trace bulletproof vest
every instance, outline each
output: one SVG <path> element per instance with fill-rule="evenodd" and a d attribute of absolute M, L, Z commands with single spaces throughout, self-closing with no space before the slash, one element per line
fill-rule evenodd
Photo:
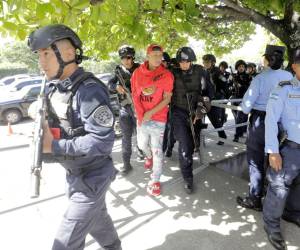
<path fill-rule="evenodd" d="M 227 72 L 222 73 L 219 68 L 215 67 L 214 67 L 212 71 L 212 77 L 215 84 L 215 99 L 224 99 L 225 97 L 228 93 L 228 79 L 230 74 Z"/>
<path fill-rule="evenodd" d="M 236 96 L 241 99 L 246 92 L 250 84 L 251 80 L 251 79 L 247 73 L 245 72 L 242 73 L 238 73 L 234 75 L 234 79 L 236 82 L 237 83 L 241 85 L 238 87 Z"/>
<path fill-rule="evenodd" d="M 132 74 L 136 68 L 137 68 L 141 65 L 137 63 L 134 63 L 132 68 L 128 70 L 123 66 L 119 65 L 116 67 L 115 74 L 117 76 L 119 83 L 122 87 L 124 83 L 126 89 L 131 93 L 131 81 L 130 81 Z M 126 99 L 126 95 L 122 94 L 118 94 L 119 100 L 121 103 Z"/>
<path fill-rule="evenodd" d="M 76 125 L 74 119 L 74 109 L 76 109 L 77 103 L 73 99 L 73 98 L 81 84 L 87 83 L 91 81 L 99 83 L 105 85 L 97 78 L 93 74 L 88 72 L 83 72 L 72 81 L 68 78 L 58 83 L 54 84 L 50 87 L 50 91 L 48 95 L 47 111 L 48 115 L 49 125 L 52 128 L 60 128 L 61 134 L 61 138 L 70 139 L 76 136 L 81 136 L 86 134 L 83 124 L 80 118 L 76 120 Z"/>
<path fill-rule="evenodd" d="M 201 95 L 203 77 L 202 72 L 200 65 L 192 65 L 190 69 L 187 71 L 182 71 L 180 68 L 173 71 L 174 77 L 175 78 L 172 99 L 172 105 L 183 109 L 187 111 L 189 111 L 188 103 L 186 94 L 188 93 L 193 97 L 189 100 L 191 100 L 192 108 L 196 108 L 199 96 Z"/>

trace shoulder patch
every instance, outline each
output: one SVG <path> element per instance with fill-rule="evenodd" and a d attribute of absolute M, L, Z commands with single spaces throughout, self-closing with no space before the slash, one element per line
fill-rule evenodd
<path fill-rule="evenodd" d="M 290 85 L 291 85 L 293 84 L 289 81 L 281 81 L 278 85 L 278 86 L 282 87 Z"/>
<path fill-rule="evenodd" d="M 108 106 L 106 105 L 101 105 L 103 106 L 99 106 L 93 113 L 92 116 L 96 123 L 101 126 L 106 127 L 112 127 L 114 122 L 114 117 L 112 112 Z"/>
<path fill-rule="evenodd" d="M 270 99 L 276 100 L 280 97 L 279 96 L 278 94 L 273 92 L 273 93 L 270 94 Z"/>

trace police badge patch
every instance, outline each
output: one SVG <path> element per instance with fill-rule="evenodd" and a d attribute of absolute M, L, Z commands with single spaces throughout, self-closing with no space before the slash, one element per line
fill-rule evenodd
<path fill-rule="evenodd" d="M 113 114 L 107 105 L 103 105 L 105 106 L 100 106 L 93 112 L 92 116 L 94 120 L 95 120 L 98 125 L 105 127 L 112 127 L 113 125 L 114 119 Z"/>

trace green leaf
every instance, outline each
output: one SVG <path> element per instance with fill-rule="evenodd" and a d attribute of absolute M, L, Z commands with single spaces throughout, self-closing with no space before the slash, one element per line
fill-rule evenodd
<path fill-rule="evenodd" d="M 119 26 L 117 25 L 113 25 L 111 28 L 111 32 L 115 34 L 118 33 L 119 29 Z"/>
<path fill-rule="evenodd" d="M 88 8 L 90 5 L 90 1 L 88 0 L 76 0 L 71 2 L 73 3 L 71 4 L 72 8 L 78 9 L 80 10 Z"/>
<path fill-rule="evenodd" d="M 149 5 L 150 9 L 161 9 L 162 5 L 162 0 L 149 0 Z"/>
<path fill-rule="evenodd" d="M 4 28 L 11 31 L 16 31 L 18 28 L 18 26 L 14 23 L 6 21 L 4 21 L 2 27 L 3 25 L 3 29 Z"/>
<path fill-rule="evenodd" d="M 19 40 L 24 40 L 28 35 L 26 31 L 21 28 L 18 29 L 18 33 L 17 33 L 19 38 L 21 39 Z"/>
<path fill-rule="evenodd" d="M 36 13 L 37 17 L 41 19 L 46 17 L 47 13 L 51 14 L 52 13 L 55 11 L 54 7 L 49 3 L 45 3 L 43 4 L 38 4 L 36 9 Z"/>

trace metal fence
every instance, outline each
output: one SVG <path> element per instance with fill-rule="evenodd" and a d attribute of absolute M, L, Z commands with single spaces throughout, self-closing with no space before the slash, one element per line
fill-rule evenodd
<path fill-rule="evenodd" d="M 245 149 L 246 147 L 245 143 L 234 142 L 230 139 L 226 139 L 218 137 L 219 136 L 212 134 L 222 130 L 226 131 L 227 130 L 232 130 L 238 127 L 247 126 L 249 122 L 244 122 L 246 123 L 242 123 L 233 125 L 222 126 L 224 127 L 213 129 L 209 129 L 201 130 L 200 137 L 200 160 L 202 164 L 204 164 L 203 160 L 204 158 L 204 149 L 206 145 L 205 142 L 205 138 L 207 137 L 211 138 L 216 139 L 219 141 L 225 142 L 230 145 L 240 148 Z M 211 103 L 212 106 L 222 108 L 234 110 L 238 111 L 242 111 L 242 109 L 238 104 L 243 100 L 241 99 L 224 99 L 220 100 L 213 100 Z"/>

